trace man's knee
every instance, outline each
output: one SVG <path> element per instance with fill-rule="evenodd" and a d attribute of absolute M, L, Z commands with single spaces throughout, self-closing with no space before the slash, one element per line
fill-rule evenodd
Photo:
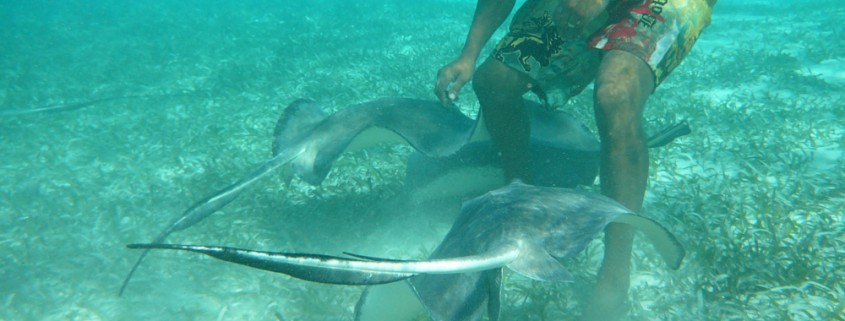
<path fill-rule="evenodd" d="M 601 132 L 618 132 L 621 130 L 629 131 L 634 129 L 641 121 L 641 106 L 638 106 L 638 99 L 634 88 L 620 79 L 604 83 L 596 87 L 595 94 L 595 111 Z"/>
<path fill-rule="evenodd" d="M 631 135 L 633 131 L 639 130 L 644 104 L 654 87 L 653 76 L 649 67 L 640 59 L 626 52 L 610 52 L 605 57 L 596 80 L 595 99 L 595 113 L 602 132 L 613 135 L 611 131 L 621 135 Z"/>
<path fill-rule="evenodd" d="M 616 79 L 610 79 L 596 83 L 595 94 L 595 104 L 598 111 L 607 114 L 611 114 L 617 111 L 627 109 L 626 107 L 630 105 L 634 102 L 634 89 L 633 89 L 629 79 L 618 78 Z"/>
<path fill-rule="evenodd" d="M 616 112 L 616 109 L 631 109 L 638 112 L 654 88 L 654 76 L 649 66 L 643 61 L 630 53 L 619 51 L 612 51 L 607 53 L 603 59 L 596 81 L 595 99 L 596 107 L 605 112 Z"/>
<path fill-rule="evenodd" d="M 489 63 L 485 62 L 486 63 L 481 64 L 474 74 L 473 79 L 472 87 L 475 92 L 479 95 L 483 93 L 490 92 L 495 90 L 496 78 L 496 74 L 492 71 Z"/>

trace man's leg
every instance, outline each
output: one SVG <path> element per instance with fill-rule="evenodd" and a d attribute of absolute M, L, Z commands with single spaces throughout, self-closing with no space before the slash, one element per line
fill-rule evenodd
<path fill-rule="evenodd" d="M 601 141 L 601 155 L 600 176 L 602 192 L 635 212 L 641 211 L 648 173 L 648 154 L 642 123 L 642 116 L 645 102 L 654 88 L 654 76 L 649 66 L 639 58 L 629 53 L 621 51 L 609 51 L 603 58 L 596 81 L 595 98 L 595 113 Z M 627 294 L 630 281 L 630 262 L 633 232 L 629 225 L 611 224 L 606 228 L 604 261 L 599 272 L 597 284 L 583 316 L 584 320 L 616 320 L 628 313 Z"/>
<path fill-rule="evenodd" d="M 527 76 L 512 69 L 496 59 L 488 58 L 475 72 L 473 80 L 473 88 L 479 100 L 486 126 L 496 147 L 500 152 L 507 181 L 514 179 L 521 179 L 528 184 L 532 179 L 529 164 L 529 146 L 530 132 L 528 116 L 523 104 L 522 95 L 528 90 L 530 81 Z"/>

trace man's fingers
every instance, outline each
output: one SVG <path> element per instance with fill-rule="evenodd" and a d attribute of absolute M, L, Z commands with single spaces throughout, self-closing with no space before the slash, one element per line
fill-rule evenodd
<path fill-rule="evenodd" d="M 450 102 L 448 88 L 449 81 L 445 81 L 443 77 L 438 77 L 434 90 L 436 95 L 438 99 L 444 106 L 448 106 Z"/>
<path fill-rule="evenodd" d="M 454 82 L 451 87 L 448 91 L 448 97 L 450 101 L 454 101 L 458 99 L 458 94 L 464 85 L 466 84 L 467 80 L 466 80 L 459 78 L 454 80 Z"/>
<path fill-rule="evenodd" d="M 445 91 L 437 91 L 437 95 L 438 99 L 440 102 L 444 107 L 448 107 L 451 103 L 451 101 L 448 96 L 450 95 Z"/>
<path fill-rule="evenodd" d="M 434 92 L 439 101 L 443 104 L 445 104 L 446 94 L 446 84 L 449 82 L 444 81 L 443 71 L 441 70 L 437 75 L 436 81 L 435 83 Z"/>
<path fill-rule="evenodd" d="M 438 72 L 437 80 L 435 84 L 435 93 L 442 105 L 447 107 L 451 105 L 454 99 L 455 95 L 453 92 L 457 83 L 457 75 L 453 72 L 444 68 Z M 452 85 L 450 89 L 450 84 Z"/>
<path fill-rule="evenodd" d="M 456 61 L 442 68 L 438 71 L 435 86 L 435 93 L 443 106 L 452 106 L 454 101 L 458 99 L 458 94 L 463 87 L 471 78 L 473 71 L 472 64 L 468 62 Z"/>

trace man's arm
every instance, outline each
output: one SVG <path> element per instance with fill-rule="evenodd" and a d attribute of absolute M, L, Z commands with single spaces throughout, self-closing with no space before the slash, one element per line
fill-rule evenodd
<path fill-rule="evenodd" d="M 605 10 L 610 1 L 608 0 L 561 0 L 554 14 L 554 19 L 559 31 L 561 35 L 567 38 L 574 38 L 578 36 L 589 23 L 598 16 L 601 12 Z"/>
<path fill-rule="evenodd" d="M 462 52 L 458 59 L 439 70 L 435 87 L 435 92 L 441 102 L 446 106 L 457 98 L 457 94 L 466 82 L 470 80 L 475 69 L 476 63 L 481 51 L 497 29 L 509 15 L 515 4 L 515 0 L 479 0 L 476 9 L 472 23 Z"/>
<path fill-rule="evenodd" d="M 512 10 L 515 4 L 515 0 L 479 0 L 476 9 L 471 27 L 461 55 L 464 58 L 476 61 L 481 51 L 496 30 L 504 21 L 508 16 Z"/>

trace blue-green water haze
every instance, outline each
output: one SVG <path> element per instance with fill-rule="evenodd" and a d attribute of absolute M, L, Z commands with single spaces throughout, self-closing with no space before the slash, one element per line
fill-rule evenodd
<path fill-rule="evenodd" d="M 432 99 L 435 72 L 459 54 L 475 7 L 473 1 L 92 1 L 0 0 L 0 320 L 351 320 L 360 288 L 315 284 L 180 253 L 153 253 L 148 257 L 122 297 L 116 296 L 121 283 L 139 253 L 125 248 L 125 244 L 149 241 L 191 204 L 236 180 L 269 157 L 273 127 L 283 107 L 298 98 L 313 98 L 330 110 L 389 95 Z M 642 241 L 636 247 L 629 320 L 845 320 L 845 50 L 845 6 L 840 1 L 792 2 L 719 0 L 711 22 L 690 55 L 649 100 L 645 116 L 650 129 L 686 118 L 695 132 L 653 153 L 644 214 L 666 224 L 686 246 L 689 257 L 679 271 L 668 271 Z M 287 185 L 281 175 L 257 183 L 248 193 L 207 220 L 170 238 L 172 242 L 335 254 L 345 251 L 397 258 L 425 258 L 448 229 L 457 205 L 414 207 L 398 201 L 408 148 L 389 147 L 343 156 L 321 186 L 314 187 L 295 179 Z M 596 243 L 565 266 L 577 277 L 572 284 L 548 284 L 508 274 L 502 320 L 576 320 L 601 258 L 601 241 Z M 593 128 L 590 88 L 564 107 Z M 478 102 L 467 86 L 458 106 L 471 117 L 477 113 Z M 62 111 L 28 112 L 45 107 L 91 102 Z"/>

